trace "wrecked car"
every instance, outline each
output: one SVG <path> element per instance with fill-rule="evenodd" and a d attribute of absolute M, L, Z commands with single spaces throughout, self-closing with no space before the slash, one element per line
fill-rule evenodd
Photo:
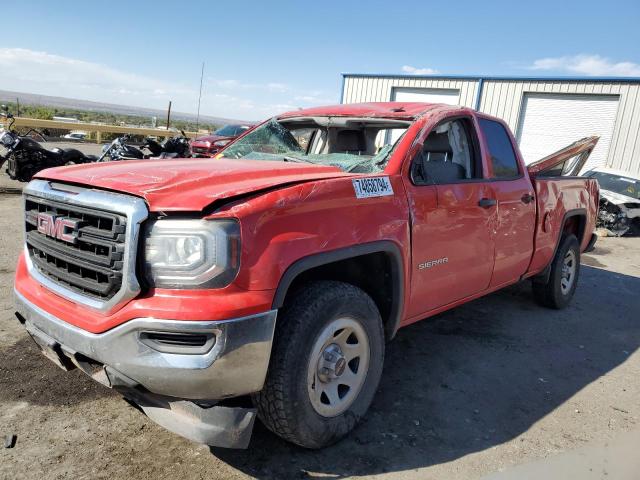
<path fill-rule="evenodd" d="M 164 428 L 197 442 L 226 447 L 247 448 L 256 417 L 281 438 L 307 448 L 322 448 L 343 438 L 365 417 L 383 374 L 385 346 L 401 328 L 520 281 L 531 281 L 534 298 L 543 306 L 558 309 L 568 306 L 578 285 L 581 253 L 593 245 L 599 185 L 595 179 L 569 175 L 589 155 L 598 138 L 586 138 L 527 167 L 506 122 L 467 108 L 435 104 L 389 102 L 318 107 L 281 114 L 230 142 L 216 159 L 191 162 L 177 160 L 113 162 L 44 170 L 24 190 L 25 248 L 17 264 L 15 282 L 16 316 L 49 359 L 65 370 L 77 368 L 121 394 Z"/>
<path fill-rule="evenodd" d="M 640 234 L 640 177 L 620 171 L 604 168 L 596 168 L 586 173 L 584 176 L 598 180 L 600 187 L 600 199 L 597 226 L 606 229 L 615 236 L 622 236 L 626 234 Z"/>
<path fill-rule="evenodd" d="M 190 148 L 193 157 L 213 157 L 231 141 L 246 132 L 253 127 L 251 124 L 230 124 L 223 127 L 208 135 L 201 136 L 191 141 Z"/>

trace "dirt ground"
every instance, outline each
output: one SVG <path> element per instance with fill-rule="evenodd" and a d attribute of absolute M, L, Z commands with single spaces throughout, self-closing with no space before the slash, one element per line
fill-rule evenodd
<path fill-rule="evenodd" d="M 106 478 L 110 479 L 325 478 L 366 477 L 438 479 L 519 478 L 559 478 L 563 463 L 582 467 L 585 473 L 570 478 L 621 478 L 619 466 L 626 466 L 628 475 L 640 475 L 637 447 L 640 442 L 640 238 L 603 238 L 593 253 L 584 256 L 580 282 L 573 304 L 563 312 L 539 308 L 531 299 L 529 284 L 520 284 L 404 329 L 388 347 L 385 370 L 379 392 L 364 423 L 343 442 L 321 451 L 307 451 L 285 443 L 258 425 L 248 451 L 213 449 L 191 443 L 160 428 L 108 390 L 76 371 L 66 374 L 40 355 L 12 314 L 12 279 L 15 261 L 22 244 L 20 201 L 16 195 L 0 195 L 0 438 L 10 434 L 18 435 L 14 449 L 0 448 L 0 479 Z"/>

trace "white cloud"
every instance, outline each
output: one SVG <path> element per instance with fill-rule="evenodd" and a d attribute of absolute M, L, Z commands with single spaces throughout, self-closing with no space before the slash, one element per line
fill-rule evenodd
<path fill-rule="evenodd" d="M 288 91 L 289 87 L 285 84 L 272 82 L 267 84 L 267 88 L 272 91 L 279 92 L 283 93 Z"/>
<path fill-rule="evenodd" d="M 225 79 L 219 80 L 211 78 L 207 78 L 206 81 L 207 85 L 216 88 L 220 88 L 228 90 L 263 90 L 279 93 L 285 93 L 289 91 L 290 87 L 284 83 L 270 82 L 265 84 L 240 82 L 240 81 L 233 79 Z"/>
<path fill-rule="evenodd" d="M 330 105 L 336 103 L 336 99 L 331 99 L 323 97 L 318 95 L 309 94 L 307 95 L 300 95 L 294 96 L 294 100 L 305 104 L 314 105 Z"/>
<path fill-rule="evenodd" d="M 173 81 L 158 80 L 162 75 L 151 77 L 125 71 L 105 65 L 43 52 L 20 48 L 0 48 L 0 88 L 5 90 L 82 99 L 92 101 L 161 109 L 165 108 L 170 99 L 173 103 L 174 111 L 195 113 L 197 106 L 199 82 L 195 81 L 189 84 Z M 203 90 L 201 113 L 209 115 L 248 120 L 259 120 L 284 111 L 317 104 L 308 92 L 280 82 L 245 82 L 238 80 L 215 80 L 208 78 Z M 296 105 L 290 105 L 291 98 L 295 98 Z M 313 92 L 315 97 L 322 92 Z"/>
<path fill-rule="evenodd" d="M 534 70 L 556 71 L 591 76 L 640 76 L 640 64 L 626 61 L 624 62 L 615 62 L 605 57 L 598 55 L 580 54 L 572 56 L 552 57 L 539 59 L 533 62 L 528 68 Z"/>
<path fill-rule="evenodd" d="M 402 68 L 403 72 L 415 75 L 429 75 L 441 73 L 438 70 L 430 68 L 420 68 L 412 66 L 406 65 L 402 66 Z"/>
<path fill-rule="evenodd" d="M 100 64 L 83 61 L 42 52 L 18 48 L 0 48 L 0 78 L 4 86 L 19 89 L 32 84 L 45 86 L 50 84 L 55 90 L 52 94 L 78 89 L 83 90 L 101 90 L 108 96 L 118 93 L 137 95 L 163 95 L 168 86 L 174 92 L 179 94 L 192 93 L 192 89 L 179 85 L 169 85 L 165 82 L 122 71 Z"/>

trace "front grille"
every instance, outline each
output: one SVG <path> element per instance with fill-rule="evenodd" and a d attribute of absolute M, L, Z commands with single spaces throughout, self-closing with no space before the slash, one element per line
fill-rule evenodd
<path fill-rule="evenodd" d="M 87 297 L 102 301 L 109 301 L 120 291 L 123 282 L 127 219 L 125 215 L 32 196 L 25 196 L 25 212 L 26 244 L 29 256 L 35 268 L 43 275 L 58 285 Z M 77 222 L 75 242 L 71 243 L 48 235 L 38 231 L 38 215 L 41 213 L 50 215 L 54 218 L 63 218 Z"/>
<path fill-rule="evenodd" d="M 204 147 L 200 147 L 192 146 L 192 152 L 195 153 L 203 153 L 201 154 L 211 153 L 216 151 L 215 149 L 209 150 L 208 148 Z"/>

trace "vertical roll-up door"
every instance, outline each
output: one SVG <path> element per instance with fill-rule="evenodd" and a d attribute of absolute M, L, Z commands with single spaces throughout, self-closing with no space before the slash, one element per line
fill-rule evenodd
<path fill-rule="evenodd" d="M 441 103 L 451 105 L 455 105 L 459 104 L 460 91 L 456 89 L 420 88 L 403 88 L 395 87 L 392 92 L 392 100 L 402 102 L 414 102 L 437 103 Z"/>
<path fill-rule="evenodd" d="M 406 102 L 440 103 L 450 105 L 455 105 L 459 104 L 460 95 L 460 91 L 456 89 L 422 88 L 393 87 L 391 97 L 391 101 Z M 395 143 L 402 133 L 398 131 L 393 131 L 387 138 L 386 143 Z"/>
<path fill-rule="evenodd" d="M 614 95 L 582 95 L 536 94 L 531 93 L 524 96 L 521 112 L 517 138 L 526 163 L 538 160 L 581 138 L 594 135 L 600 136 L 600 140 L 583 171 L 598 166 L 605 166 L 610 145 L 616 117 L 619 97 Z"/>

